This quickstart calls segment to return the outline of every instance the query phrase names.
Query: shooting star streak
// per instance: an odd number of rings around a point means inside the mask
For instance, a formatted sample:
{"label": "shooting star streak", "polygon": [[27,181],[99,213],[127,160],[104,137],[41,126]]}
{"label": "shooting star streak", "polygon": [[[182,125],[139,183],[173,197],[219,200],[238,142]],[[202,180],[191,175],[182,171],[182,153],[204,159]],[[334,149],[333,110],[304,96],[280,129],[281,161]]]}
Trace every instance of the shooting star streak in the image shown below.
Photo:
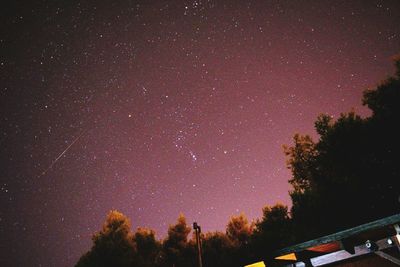
{"label": "shooting star streak", "polygon": [[54,160],[53,161],[49,166],[49,167],[42,172],[40,176],[39,174],[39,178],[47,173],[61,157],[67,153],[67,152],[81,137],[87,131],[83,131],[79,136],[74,139],[72,143],[68,145],[64,151]]}

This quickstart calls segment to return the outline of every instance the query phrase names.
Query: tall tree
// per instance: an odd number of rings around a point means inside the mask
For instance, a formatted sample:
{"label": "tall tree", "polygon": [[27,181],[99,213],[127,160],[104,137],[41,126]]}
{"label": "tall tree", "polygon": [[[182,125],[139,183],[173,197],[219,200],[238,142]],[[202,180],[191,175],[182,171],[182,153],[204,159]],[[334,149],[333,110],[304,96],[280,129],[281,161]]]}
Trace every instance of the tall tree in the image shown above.
{"label": "tall tree", "polygon": [[300,239],[332,232],[396,213],[399,209],[400,165],[396,162],[400,151],[400,131],[397,126],[400,113],[400,62],[396,60],[397,76],[388,78],[375,88],[365,91],[363,98],[363,104],[368,106],[372,111],[372,115],[367,118],[362,118],[353,112],[342,114],[335,122],[331,117],[324,115],[319,116],[315,124],[316,131],[319,135],[319,139],[316,143],[308,136],[295,135],[293,146],[284,149],[288,159],[287,163],[292,172],[292,178],[289,182],[293,185],[293,189],[290,193],[293,204],[291,212]]}
{"label": "tall tree", "polygon": [[155,266],[159,259],[161,248],[161,243],[156,239],[154,230],[147,228],[138,228],[133,237],[133,241],[136,246],[138,257],[138,266],[145,267]]}
{"label": "tall tree", "polygon": [[128,267],[133,265],[135,260],[135,248],[132,239],[132,235],[130,227],[130,222],[128,218],[120,212],[114,210],[109,212],[105,222],[103,225],[102,230],[95,234],[92,239],[94,244],[91,250],[80,259],[76,266],[79,267],[107,267],[111,266],[122,267]]}
{"label": "tall tree", "polygon": [[265,256],[270,252],[288,245],[293,242],[293,233],[292,229],[291,218],[289,217],[288,208],[287,206],[281,204],[277,204],[273,206],[265,206],[263,209],[263,217],[256,222],[256,226],[252,238],[252,250],[254,251],[256,258],[261,258]]}
{"label": "tall tree", "polygon": [[228,238],[234,242],[238,243],[240,247],[241,246],[248,244],[253,228],[251,224],[249,222],[245,214],[241,213],[240,215],[236,216],[232,216],[226,227],[226,234]]}
{"label": "tall tree", "polygon": [[[161,262],[162,266],[172,266],[176,267],[187,266],[191,266],[188,262],[192,261],[185,256],[191,251],[195,250],[191,249],[191,245],[188,241],[188,236],[191,230],[191,228],[187,225],[186,220],[183,214],[180,214],[175,225],[170,225],[169,227],[167,236],[163,243],[162,251],[162,255]],[[192,262],[195,263],[195,257]]]}
{"label": "tall tree", "polygon": [[210,233],[206,233],[203,237],[203,267],[224,266],[234,266],[238,263],[235,260],[234,253],[237,249],[234,242],[228,238],[226,234],[221,232],[214,232]]}
{"label": "tall tree", "polygon": [[241,213],[240,215],[234,216],[231,217],[226,227],[226,234],[233,244],[233,251],[232,258],[236,264],[233,266],[242,266],[247,263],[251,253],[250,248],[250,241],[254,226],[253,224],[249,222],[245,214]]}

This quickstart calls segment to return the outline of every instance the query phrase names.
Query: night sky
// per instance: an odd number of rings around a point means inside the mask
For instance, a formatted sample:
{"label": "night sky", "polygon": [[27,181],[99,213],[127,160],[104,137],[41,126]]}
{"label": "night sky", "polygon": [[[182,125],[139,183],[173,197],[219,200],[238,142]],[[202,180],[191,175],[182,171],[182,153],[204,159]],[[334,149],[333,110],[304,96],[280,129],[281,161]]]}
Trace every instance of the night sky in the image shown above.
{"label": "night sky", "polygon": [[100,1],[33,1],[25,3],[14,1],[1,9],[0,66],[1,95],[0,140],[0,266],[72,266],[91,246],[91,235],[100,228],[109,209],[119,209],[131,219],[133,227],[146,226],[155,229],[159,238],[164,237],[169,224],[174,223],[180,212],[184,212],[189,224],[196,220],[205,231],[223,230],[230,216],[243,212],[251,219],[261,217],[261,207],[279,202],[290,205],[288,180],[291,174],[286,168],[282,145],[290,143],[295,132],[316,135],[312,126],[318,114],[327,113],[337,118],[340,113],[354,109],[365,116],[369,114],[366,108],[361,106],[362,91],[393,73],[391,58],[400,51],[400,1],[199,1],[192,1]]}

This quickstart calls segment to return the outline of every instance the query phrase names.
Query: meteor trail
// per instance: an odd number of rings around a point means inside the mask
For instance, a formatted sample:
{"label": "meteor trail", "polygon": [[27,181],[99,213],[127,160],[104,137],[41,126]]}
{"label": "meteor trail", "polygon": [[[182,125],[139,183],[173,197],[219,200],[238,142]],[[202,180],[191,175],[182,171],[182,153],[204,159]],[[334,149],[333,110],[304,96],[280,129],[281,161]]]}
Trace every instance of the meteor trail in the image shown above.
{"label": "meteor trail", "polygon": [[46,174],[60,158],[75,144],[86,131],[83,131],[80,135],[75,138],[72,143],[68,145],[64,151],[50,164],[48,168],[43,171],[39,177],[40,177]]}

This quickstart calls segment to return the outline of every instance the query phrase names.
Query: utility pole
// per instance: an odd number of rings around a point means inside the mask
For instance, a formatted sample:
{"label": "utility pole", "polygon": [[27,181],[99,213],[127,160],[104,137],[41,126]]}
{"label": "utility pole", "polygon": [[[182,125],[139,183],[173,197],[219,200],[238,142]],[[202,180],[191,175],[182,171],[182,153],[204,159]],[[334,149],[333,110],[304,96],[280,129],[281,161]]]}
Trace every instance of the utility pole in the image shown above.
{"label": "utility pole", "polygon": [[198,259],[198,266],[201,267],[202,267],[202,250],[200,234],[201,232],[201,227],[196,223],[198,222],[194,222],[193,225],[193,229],[195,230],[196,238],[197,249]]}

